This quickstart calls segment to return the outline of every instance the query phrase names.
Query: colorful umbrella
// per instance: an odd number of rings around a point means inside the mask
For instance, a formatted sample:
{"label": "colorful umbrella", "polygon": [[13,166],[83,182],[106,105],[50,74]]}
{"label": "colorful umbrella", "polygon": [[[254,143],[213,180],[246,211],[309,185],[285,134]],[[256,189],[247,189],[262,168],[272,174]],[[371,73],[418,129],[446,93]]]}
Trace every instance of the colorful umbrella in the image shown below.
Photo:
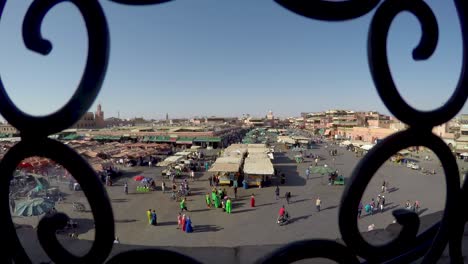
{"label": "colorful umbrella", "polygon": [[49,212],[55,205],[56,204],[52,201],[47,199],[39,198],[36,198],[28,200],[22,202],[18,204],[17,205],[15,209],[15,214],[18,216],[36,216]]}
{"label": "colorful umbrella", "polygon": [[142,181],[145,177],[141,175],[139,175],[132,178],[136,181]]}

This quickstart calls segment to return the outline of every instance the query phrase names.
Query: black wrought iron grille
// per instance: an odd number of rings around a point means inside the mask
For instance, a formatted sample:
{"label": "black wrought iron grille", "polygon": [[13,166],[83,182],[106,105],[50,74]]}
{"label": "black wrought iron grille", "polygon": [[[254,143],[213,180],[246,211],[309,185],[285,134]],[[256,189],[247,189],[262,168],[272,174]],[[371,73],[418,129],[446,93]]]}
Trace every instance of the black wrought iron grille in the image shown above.
{"label": "black wrought iron grille", "polygon": [[[435,263],[440,257],[444,249],[448,246],[450,259],[452,263],[463,263],[461,246],[465,223],[467,219],[466,212],[460,210],[463,201],[468,201],[468,184],[466,180],[460,188],[458,168],[455,159],[447,145],[430,131],[433,127],[447,122],[461,110],[467,98],[467,75],[464,70],[467,63],[466,45],[468,36],[466,16],[468,11],[468,1],[454,0],[459,18],[463,42],[463,52],[462,69],[457,87],[448,101],[440,108],[426,112],[416,110],[407,104],[400,95],[392,78],[387,59],[387,39],[389,28],[396,15],[403,11],[411,12],[420,22],[422,29],[422,38],[413,52],[414,60],[426,60],[434,53],[438,40],[438,23],[430,7],[423,0],[356,0],[340,1],[310,0],[274,0],[283,7],[306,18],[328,21],[344,21],[360,17],[377,8],[369,29],[368,42],[368,57],[371,74],[378,92],[384,103],[394,116],[410,126],[407,130],[394,134],[376,145],[357,165],[344,192],[339,211],[339,226],[344,244],[329,240],[315,239],[290,243],[259,260],[258,263],[288,263],[309,258],[326,258],[342,263],[372,262],[405,263],[419,260],[423,263]],[[35,117],[20,111],[11,100],[0,79],[0,113],[6,120],[20,131],[21,141],[9,150],[0,164],[0,170],[4,183],[0,185],[1,204],[0,208],[5,214],[0,217],[0,225],[2,229],[1,263],[29,263],[34,262],[27,255],[16,233],[9,209],[9,182],[17,165],[25,158],[32,156],[41,156],[49,158],[64,166],[79,182],[90,204],[95,223],[95,241],[87,254],[78,257],[70,253],[58,242],[55,232],[66,224],[68,217],[61,213],[43,217],[38,226],[38,237],[41,245],[54,263],[105,263],[139,263],[148,259],[169,260],[174,263],[199,263],[192,258],[175,252],[159,249],[134,250],[121,253],[107,260],[112,249],[114,237],[114,222],[112,208],[105,189],[88,163],[72,149],[48,136],[72,126],[90,107],[99,93],[108,63],[109,47],[109,31],[104,13],[98,0],[68,0],[78,8],[84,19],[88,33],[89,48],[86,65],[81,81],[71,99],[58,111],[47,116]],[[357,227],[357,207],[367,185],[380,166],[392,155],[402,149],[415,145],[424,146],[435,152],[442,164],[446,179],[446,202],[442,220],[418,236],[419,219],[417,214],[404,210],[394,210],[393,215],[403,227],[397,238],[387,244],[378,246],[370,244],[363,239]],[[40,29],[43,18],[55,5],[66,0],[34,0],[24,18],[22,32],[24,41],[28,49],[46,55],[52,50],[52,44],[41,36]],[[121,4],[134,5],[160,4],[171,0],[110,0]],[[0,0],[0,18],[6,1]]]}

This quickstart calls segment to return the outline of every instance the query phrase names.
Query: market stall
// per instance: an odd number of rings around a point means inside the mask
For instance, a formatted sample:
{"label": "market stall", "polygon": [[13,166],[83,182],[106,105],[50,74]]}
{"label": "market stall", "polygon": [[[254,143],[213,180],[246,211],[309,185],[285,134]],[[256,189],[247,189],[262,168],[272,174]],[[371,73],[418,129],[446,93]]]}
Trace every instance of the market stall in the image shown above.
{"label": "market stall", "polygon": [[274,174],[274,169],[272,164],[270,158],[266,157],[248,157],[245,159],[243,171],[245,176],[245,180],[248,186],[260,186],[264,183],[269,182]]}
{"label": "market stall", "polygon": [[224,185],[230,185],[232,182],[237,181],[240,174],[241,166],[242,166],[243,158],[241,157],[219,157],[215,162],[209,170],[209,172],[214,172],[216,177],[219,179],[219,184]]}
{"label": "market stall", "polygon": [[161,167],[169,166],[178,162],[184,158],[183,156],[169,156],[164,160],[156,164],[156,166]]}

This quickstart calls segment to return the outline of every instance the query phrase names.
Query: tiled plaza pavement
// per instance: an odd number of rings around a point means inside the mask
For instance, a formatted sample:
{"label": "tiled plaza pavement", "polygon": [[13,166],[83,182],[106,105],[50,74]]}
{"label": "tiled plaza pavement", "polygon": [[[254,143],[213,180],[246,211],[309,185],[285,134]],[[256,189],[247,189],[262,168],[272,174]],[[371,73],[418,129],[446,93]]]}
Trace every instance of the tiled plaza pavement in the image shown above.
{"label": "tiled plaza pavement", "polygon": [[[219,209],[208,209],[204,202],[204,194],[210,190],[206,174],[197,174],[198,180],[190,185],[195,195],[190,196],[187,203],[194,226],[194,233],[188,234],[176,229],[177,223],[178,203],[171,200],[169,193],[163,194],[160,190],[143,194],[136,194],[134,190],[137,184],[128,178],[130,194],[126,196],[123,191],[123,182],[127,179],[120,179],[113,187],[106,187],[113,206],[116,229],[116,233],[122,244],[129,244],[151,246],[205,247],[215,246],[228,247],[251,245],[267,245],[284,244],[292,241],[310,238],[322,238],[335,239],[340,237],[337,221],[338,208],[343,190],[343,186],[327,186],[327,176],[311,175],[309,180],[305,180],[305,168],[311,164],[310,160],[298,165],[293,160],[294,153],[276,153],[275,166],[287,175],[286,185],[280,185],[281,197],[289,190],[293,195],[292,203],[288,205],[284,199],[276,201],[273,187],[247,189],[238,188],[239,199],[233,200],[233,212],[230,216]],[[388,207],[394,209],[402,206],[407,199],[421,201],[422,216],[439,211],[443,208],[445,193],[445,182],[442,171],[436,162],[422,163],[423,168],[436,169],[437,175],[425,175],[402,166],[391,163],[385,164],[370,183],[362,201],[368,201],[377,195],[383,179],[389,181],[394,191],[385,195]],[[91,212],[79,213],[71,211],[71,201],[87,202],[82,192],[76,192],[68,196],[65,203],[57,205],[57,209],[66,213],[80,223],[80,239],[93,240],[94,234]],[[347,178],[359,159],[352,153],[336,146],[330,146],[339,149],[339,154],[334,162],[328,154],[328,148],[322,146],[311,151],[326,158],[320,162],[336,168]],[[365,217],[359,221],[361,230],[366,230],[368,225],[375,224],[376,228],[384,228],[394,220],[389,209],[385,213]],[[132,168],[127,177],[139,174],[156,178],[158,187],[160,184],[160,168]],[[285,226],[278,226],[275,222],[279,208],[284,204],[292,217],[291,223]],[[148,226],[145,211],[150,208],[157,211],[159,226]],[[14,222],[35,225],[37,218],[15,218]],[[317,196],[321,197],[323,210],[318,214],[315,210],[315,200]],[[252,192],[256,197],[256,208],[250,208],[249,201]],[[232,189],[226,187],[228,194],[232,195]]]}

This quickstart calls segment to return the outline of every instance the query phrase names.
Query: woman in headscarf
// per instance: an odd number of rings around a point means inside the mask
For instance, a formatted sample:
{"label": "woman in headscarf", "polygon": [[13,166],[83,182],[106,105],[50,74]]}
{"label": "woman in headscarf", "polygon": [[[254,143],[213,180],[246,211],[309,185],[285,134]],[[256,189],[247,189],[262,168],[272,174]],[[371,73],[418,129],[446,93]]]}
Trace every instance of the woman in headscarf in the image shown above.
{"label": "woman in headscarf", "polygon": [[181,229],[182,227],[182,217],[181,213],[179,213],[177,219],[178,225],[177,229]]}
{"label": "woman in headscarf", "polygon": [[232,204],[230,199],[228,196],[226,203],[226,211],[228,214],[232,214],[231,213]]}
{"label": "woman in headscarf", "polygon": [[152,215],[151,209],[148,209],[147,214],[148,223],[151,224],[151,213]]}
{"label": "woman in headscarf", "polygon": [[185,213],[182,217],[182,231],[185,231],[186,229],[186,217]]}
{"label": "woman in headscarf", "polygon": [[155,210],[153,210],[151,214],[151,224],[153,225],[157,225],[157,216]]}
{"label": "woman in headscarf", "polygon": [[185,231],[188,233],[192,233],[193,231],[192,223],[190,217],[187,216],[186,222],[186,226]]}
{"label": "woman in headscarf", "polygon": [[208,192],[205,196],[205,200],[208,208],[211,208],[211,202],[209,193]]}
{"label": "woman in headscarf", "polygon": [[212,194],[212,200],[214,203],[215,208],[219,208],[220,202],[217,195],[215,191],[213,191]]}

